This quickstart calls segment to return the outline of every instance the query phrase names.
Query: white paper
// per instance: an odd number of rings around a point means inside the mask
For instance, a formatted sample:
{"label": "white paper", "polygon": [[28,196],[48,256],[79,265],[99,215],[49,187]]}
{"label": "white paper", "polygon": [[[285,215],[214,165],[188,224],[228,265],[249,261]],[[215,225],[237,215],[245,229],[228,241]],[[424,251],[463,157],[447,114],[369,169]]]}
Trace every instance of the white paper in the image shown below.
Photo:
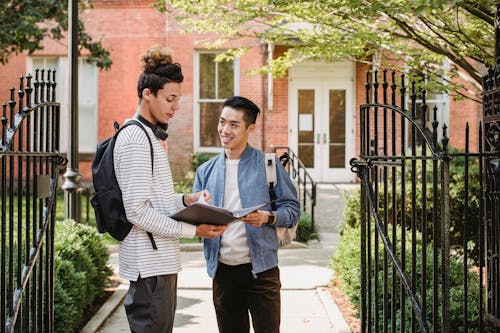
{"label": "white paper", "polygon": [[201,193],[199,198],[197,202],[201,204],[203,204],[208,205],[208,204],[204,198],[204,197],[203,193]]}
{"label": "white paper", "polygon": [[299,117],[299,131],[312,131],[313,129],[313,119],[312,114],[300,114]]}

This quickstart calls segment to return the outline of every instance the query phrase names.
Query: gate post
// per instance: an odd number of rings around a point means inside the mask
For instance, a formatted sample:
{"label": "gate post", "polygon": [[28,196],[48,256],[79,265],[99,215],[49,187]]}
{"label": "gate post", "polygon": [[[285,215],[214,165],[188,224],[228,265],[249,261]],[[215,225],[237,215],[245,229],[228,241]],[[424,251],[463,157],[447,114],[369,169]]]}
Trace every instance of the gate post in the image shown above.
{"label": "gate post", "polygon": [[500,4],[497,4],[495,22],[495,54],[494,65],[483,78],[483,116],[482,129],[483,136],[480,140],[483,148],[483,164],[485,181],[484,194],[484,215],[483,219],[485,228],[485,248],[487,280],[486,303],[486,319],[488,332],[497,332],[500,328],[500,308],[499,304],[500,294],[500,285],[498,284],[500,264],[499,258],[500,254],[499,236],[498,232],[500,225],[500,114],[500,95],[498,91],[500,85]]}
{"label": "gate post", "polygon": [[68,48],[69,52],[68,57],[70,66],[69,71],[69,79],[68,124],[69,133],[68,160],[67,170],[64,175],[65,180],[62,188],[66,191],[65,196],[65,217],[80,222],[81,218],[81,189],[80,180],[81,176],[78,170],[78,165],[79,161],[78,156],[78,41],[77,37],[78,29],[78,0],[70,0],[68,3]]}
{"label": "gate post", "polygon": [[451,227],[450,214],[450,175],[449,171],[450,165],[450,158],[447,147],[449,140],[446,133],[447,126],[443,124],[443,135],[442,144],[443,146],[441,160],[441,173],[442,195],[442,218],[441,225],[442,253],[442,269],[441,273],[442,283],[442,323],[441,332],[450,332],[450,310],[451,306],[450,301],[450,277],[451,273],[450,268],[450,231]]}

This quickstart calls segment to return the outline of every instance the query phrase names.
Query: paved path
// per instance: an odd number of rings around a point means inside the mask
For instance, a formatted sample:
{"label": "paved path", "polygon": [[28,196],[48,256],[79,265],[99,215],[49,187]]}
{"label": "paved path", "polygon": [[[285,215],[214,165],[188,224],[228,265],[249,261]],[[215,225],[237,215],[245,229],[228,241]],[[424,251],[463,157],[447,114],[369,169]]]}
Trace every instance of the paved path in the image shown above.
{"label": "paved path", "polygon": [[[313,244],[305,248],[285,248],[279,250],[279,257],[282,285],[282,316],[281,333],[345,333],[350,332],[336,305],[333,303],[326,287],[331,281],[332,271],[328,268],[331,256],[340,239],[338,229],[344,204],[343,192],[359,187],[352,184],[320,184],[318,188],[317,206],[315,211],[316,221],[316,229],[319,233],[320,243]],[[206,275],[204,258],[199,245],[183,247],[182,257],[183,269],[178,278],[178,302],[174,333],[217,333],[217,326],[211,296],[211,279]],[[115,301],[102,311],[100,320],[93,320],[81,333],[109,333],[130,332],[122,302],[128,286],[123,284],[113,297]],[[116,253],[113,253],[111,259],[112,266],[116,267]],[[186,251],[196,249],[199,251]]]}
{"label": "paved path", "polygon": [[[349,332],[345,330],[345,324],[336,306],[332,301],[326,288],[332,278],[332,271],[327,267],[336,244],[326,244],[315,243],[307,247],[297,247],[281,249],[279,255],[282,284],[282,316],[281,333],[330,333]],[[174,333],[218,333],[217,326],[211,296],[211,281],[205,271],[205,264],[202,251],[182,251],[183,270],[179,275],[178,284],[178,303],[174,329]],[[109,333],[130,332],[122,303],[120,304],[107,320],[98,332],[103,333]],[[127,285],[120,287],[126,289]]]}

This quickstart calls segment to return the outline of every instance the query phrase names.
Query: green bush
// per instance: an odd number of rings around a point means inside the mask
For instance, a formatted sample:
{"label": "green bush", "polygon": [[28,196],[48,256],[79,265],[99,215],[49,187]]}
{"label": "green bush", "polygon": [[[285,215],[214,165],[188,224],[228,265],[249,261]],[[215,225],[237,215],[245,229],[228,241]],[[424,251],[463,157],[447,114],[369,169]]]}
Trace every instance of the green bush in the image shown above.
{"label": "green bush", "polygon": [[56,222],[54,252],[55,250],[55,325],[57,333],[73,332],[81,324],[83,309],[92,304],[94,300],[104,292],[108,278],[113,273],[107,265],[109,253],[101,238],[94,227],[76,223],[72,220],[66,220]]}
{"label": "green bush", "polygon": [[[463,332],[463,311],[464,299],[468,302],[468,308],[469,332],[478,332],[479,308],[479,278],[477,273],[473,272],[469,264],[467,277],[468,285],[468,293],[464,297],[463,261],[454,255],[450,257],[450,318],[451,332]],[[359,310],[361,291],[361,270],[360,266],[361,260],[361,239],[360,228],[349,228],[344,230],[341,242],[332,257],[331,266],[342,282],[341,287],[352,303]],[[427,268],[426,275],[423,275],[421,264],[422,260],[422,242],[421,235],[417,234],[416,250],[415,259],[417,263],[416,282],[416,290],[420,293],[423,281],[427,281],[427,311],[425,315],[428,322],[432,322],[432,288],[434,284],[433,275],[435,269],[440,269],[440,263],[438,267],[433,267],[433,249],[431,245],[427,245]],[[372,273],[371,287],[378,286],[379,296],[384,294],[383,268],[382,259],[377,267],[371,267]],[[406,274],[411,278],[410,265],[412,259],[411,242],[406,242]],[[408,328],[411,322],[411,307],[409,298],[405,296],[405,327]],[[392,288],[391,290],[393,276],[390,264],[387,273],[387,282],[388,288],[387,295],[390,304]],[[399,281],[397,277],[395,297],[397,309],[401,309],[400,296],[401,291]],[[383,300],[381,296],[373,307],[378,312],[379,318],[383,318]],[[396,330],[400,332],[401,320],[401,311],[397,310]],[[382,258],[383,252],[382,242],[379,241],[378,257]],[[401,245],[398,241],[396,253],[401,259]],[[378,280],[375,281],[375,270],[378,271]],[[398,225],[396,233],[401,234],[401,229]],[[438,281],[438,290],[441,290],[441,281]],[[376,256],[372,248],[371,257]],[[382,331],[381,321],[378,329]],[[389,235],[392,229],[389,225]],[[372,245],[375,239],[372,235]],[[439,305],[442,300],[439,298]],[[421,300],[421,295],[417,298]]]}
{"label": "green bush", "polygon": [[85,297],[86,292],[85,288],[86,284],[86,278],[85,273],[77,270],[75,263],[61,258],[57,253],[54,258],[54,272],[55,276],[54,289],[54,312],[55,332],[60,333],[70,333],[74,332],[76,328],[82,326],[84,304],[86,304]]}
{"label": "green bush", "polygon": [[213,157],[217,155],[217,153],[194,153],[192,157],[192,170],[195,171],[199,166],[207,161]]}
{"label": "green bush", "polygon": [[298,223],[297,231],[297,235],[296,239],[297,241],[307,243],[311,238],[312,240],[313,233],[311,230],[311,218],[310,214],[305,211],[302,211]]}

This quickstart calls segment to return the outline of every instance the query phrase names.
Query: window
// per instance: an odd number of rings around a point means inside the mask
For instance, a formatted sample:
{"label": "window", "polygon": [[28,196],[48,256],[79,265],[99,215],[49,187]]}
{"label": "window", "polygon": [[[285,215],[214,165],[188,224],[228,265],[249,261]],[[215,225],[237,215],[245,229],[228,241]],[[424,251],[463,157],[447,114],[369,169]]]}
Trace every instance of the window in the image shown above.
{"label": "window", "polygon": [[[87,63],[84,59],[80,59],[78,68],[79,74],[78,86],[79,116],[78,121],[79,153],[94,153],[97,145],[97,127],[98,121],[97,114],[97,69],[95,65]],[[56,70],[56,100],[61,103],[61,129],[60,133],[61,137],[61,151],[66,152],[68,143],[67,136],[67,125],[66,121],[68,113],[67,106],[68,93],[67,70],[67,58],[63,57],[32,57],[28,65],[29,71],[34,76],[34,69],[39,68],[51,68]]]}
{"label": "window", "polygon": [[196,53],[195,72],[196,77],[194,90],[196,98],[195,137],[195,146],[197,150],[210,151],[214,151],[216,147],[220,147],[220,143],[217,131],[217,126],[222,104],[226,98],[238,94],[237,90],[238,76],[237,68],[238,60],[219,62],[214,61],[218,53],[215,52],[200,52]]}
{"label": "window", "polygon": [[[434,108],[436,108],[436,120],[439,121],[437,135],[438,141],[442,139],[442,128],[443,124],[449,125],[449,95],[447,94],[427,93],[425,103],[426,107],[425,118],[425,126],[432,134],[433,127],[432,127],[434,120]],[[415,117],[418,119],[422,119],[422,111],[423,99],[416,99],[415,110]],[[406,121],[406,127],[407,149],[411,148],[412,142],[411,125]],[[418,131],[416,133],[416,145],[418,146],[422,144],[422,138]],[[406,108],[411,114],[411,102],[408,95]]]}

